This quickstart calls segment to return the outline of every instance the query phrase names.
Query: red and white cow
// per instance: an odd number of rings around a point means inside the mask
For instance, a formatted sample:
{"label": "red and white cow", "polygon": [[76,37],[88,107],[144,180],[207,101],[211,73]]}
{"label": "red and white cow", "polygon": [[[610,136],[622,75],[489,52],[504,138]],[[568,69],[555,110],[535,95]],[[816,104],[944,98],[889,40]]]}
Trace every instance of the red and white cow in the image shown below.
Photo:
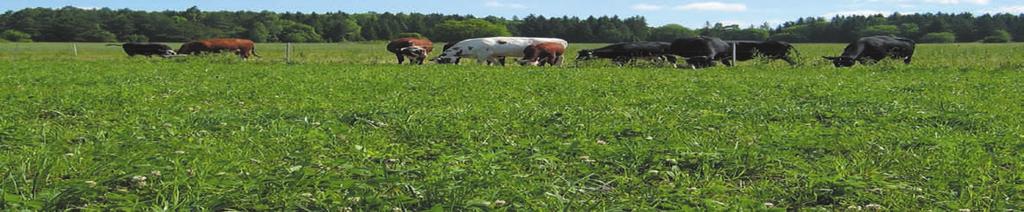
{"label": "red and white cow", "polygon": [[520,65],[544,66],[546,64],[553,66],[560,65],[563,59],[564,59],[565,47],[559,43],[549,42],[536,44],[526,48],[524,51],[524,57],[519,61]]}

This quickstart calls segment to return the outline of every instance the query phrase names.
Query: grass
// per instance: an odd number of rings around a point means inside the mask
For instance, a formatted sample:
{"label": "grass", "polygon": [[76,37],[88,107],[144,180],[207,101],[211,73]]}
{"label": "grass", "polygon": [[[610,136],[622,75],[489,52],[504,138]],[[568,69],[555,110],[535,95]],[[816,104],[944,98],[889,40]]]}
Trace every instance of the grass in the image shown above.
{"label": "grass", "polygon": [[923,45],[913,66],[890,62],[839,70],[816,57],[838,54],[843,46],[828,44],[799,45],[804,64],[794,68],[782,62],[751,61],[734,68],[715,68],[697,71],[648,65],[638,68],[620,68],[601,63],[584,63],[583,67],[541,68],[432,65],[396,66],[381,44],[297,44],[295,64],[283,64],[283,44],[260,44],[261,60],[243,61],[227,56],[170,59],[127,58],[115,47],[79,43],[79,57],[72,56],[66,43],[0,44],[0,209],[56,210],[75,209],[112,210],[492,210],[787,210],[873,208],[892,210],[1024,209],[1024,127],[1024,66],[1018,57],[1024,45]]}

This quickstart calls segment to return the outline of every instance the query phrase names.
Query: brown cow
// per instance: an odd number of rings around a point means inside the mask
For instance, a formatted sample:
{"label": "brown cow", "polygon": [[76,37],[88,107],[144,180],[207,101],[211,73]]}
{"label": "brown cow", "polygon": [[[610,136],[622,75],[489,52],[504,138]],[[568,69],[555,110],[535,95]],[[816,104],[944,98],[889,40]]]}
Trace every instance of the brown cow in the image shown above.
{"label": "brown cow", "polygon": [[396,55],[399,64],[404,63],[406,57],[410,58],[410,63],[417,64],[423,64],[427,57],[433,51],[433,44],[429,39],[409,38],[402,38],[391,41],[387,46],[387,50]]}
{"label": "brown cow", "polygon": [[524,58],[518,62],[522,65],[538,65],[543,66],[547,64],[554,66],[562,63],[565,49],[562,43],[546,42],[528,46],[524,51]]}
{"label": "brown cow", "polygon": [[220,38],[222,39],[210,39],[187,43],[183,44],[177,52],[180,54],[191,54],[210,53],[233,52],[244,58],[248,58],[251,56],[255,56],[259,57],[255,50],[255,43],[251,40],[243,39]]}

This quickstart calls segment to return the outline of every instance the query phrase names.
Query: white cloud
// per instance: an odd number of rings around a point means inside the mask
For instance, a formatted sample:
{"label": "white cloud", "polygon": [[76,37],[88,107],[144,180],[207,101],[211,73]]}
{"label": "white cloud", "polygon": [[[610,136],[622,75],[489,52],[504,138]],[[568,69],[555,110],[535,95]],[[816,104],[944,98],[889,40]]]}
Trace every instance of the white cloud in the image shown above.
{"label": "white cloud", "polygon": [[985,5],[991,2],[991,0],[923,0],[924,3],[943,4],[951,5],[960,4],[970,4]]}
{"label": "white cloud", "polygon": [[692,3],[678,6],[673,9],[680,10],[693,10],[714,11],[737,12],[742,12],[747,10],[747,6],[745,4],[735,3],[711,2],[700,2],[696,3]]}
{"label": "white cloud", "polygon": [[983,13],[995,14],[998,13],[1019,14],[1024,14],[1024,5],[1018,5],[1014,6],[1007,6],[989,10],[981,11]]}
{"label": "white cloud", "polygon": [[865,16],[878,15],[878,14],[885,15],[893,13],[891,12],[882,11],[870,10],[852,10],[850,11],[841,11],[828,13],[823,15],[824,17],[829,18],[837,16]]}
{"label": "white cloud", "polygon": [[648,4],[640,3],[641,4],[636,4],[631,7],[633,10],[640,11],[655,11],[663,9],[663,6],[659,5]]}
{"label": "white cloud", "polygon": [[491,0],[493,1],[489,1],[485,2],[484,6],[494,8],[515,9],[526,9],[527,7],[526,5],[515,3],[507,3],[499,2],[495,0]]}

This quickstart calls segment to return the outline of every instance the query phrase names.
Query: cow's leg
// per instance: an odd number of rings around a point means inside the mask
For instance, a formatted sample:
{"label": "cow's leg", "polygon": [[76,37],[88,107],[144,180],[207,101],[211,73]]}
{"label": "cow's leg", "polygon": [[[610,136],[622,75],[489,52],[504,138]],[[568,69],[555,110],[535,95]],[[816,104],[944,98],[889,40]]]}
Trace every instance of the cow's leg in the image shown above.
{"label": "cow's leg", "polygon": [[911,54],[906,55],[904,61],[905,64],[911,64],[913,56],[912,52]]}
{"label": "cow's leg", "polygon": [[733,64],[731,59],[724,59],[720,61],[722,62],[722,63],[728,67],[731,67],[735,65]]}
{"label": "cow's leg", "polygon": [[671,55],[663,55],[662,57],[671,65],[672,65],[673,68],[677,68],[677,62],[678,62],[676,57]]}
{"label": "cow's leg", "polygon": [[621,57],[615,57],[617,58],[613,59],[613,63],[621,67],[625,66],[625,64],[628,60],[627,58]]}
{"label": "cow's leg", "polygon": [[500,65],[501,66],[505,66],[506,64],[507,58],[505,57],[499,57],[497,61]]}
{"label": "cow's leg", "polygon": [[400,54],[401,53],[397,53],[395,54],[398,62],[398,64],[403,64],[405,60],[405,59],[404,55]]}
{"label": "cow's leg", "polygon": [[788,63],[792,66],[796,66],[797,64],[793,59],[787,56],[782,56],[781,59]]}

